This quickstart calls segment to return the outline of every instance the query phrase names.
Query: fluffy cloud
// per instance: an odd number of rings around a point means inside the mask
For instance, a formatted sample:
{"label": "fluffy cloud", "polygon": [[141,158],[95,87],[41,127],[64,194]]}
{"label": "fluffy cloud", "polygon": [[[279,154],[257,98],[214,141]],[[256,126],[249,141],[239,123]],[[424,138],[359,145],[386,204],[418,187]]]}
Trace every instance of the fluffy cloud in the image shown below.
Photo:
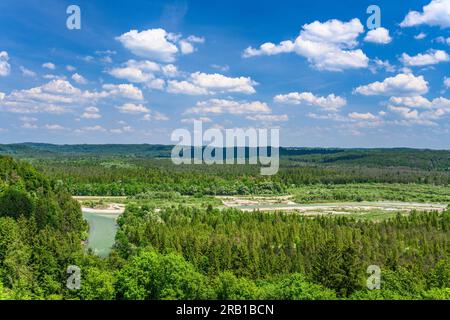
{"label": "fluffy cloud", "polygon": [[416,125],[435,126],[438,124],[434,121],[441,119],[445,115],[450,113],[450,108],[445,109],[441,108],[435,109],[428,111],[422,112],[406,107],[397,106],[393,106],[389,105],[388,109],[399,116],[402,120],[395,123],[402,125]]}
{"label": "fluffy cloud", "polygon": [[70,112],[75,108],[88,105],[94,103],[98,100],[111,98],[118,99],[122,99],[143,100],[142,92],[137,88],[129,84],[111,85],[106,83],[103,87],[103,91],[98,92],[84,91],[75,87],[66,80],[59,79],[53,80],[43,85],[29,89],[17,90],[13,91],[0,100],[0,110],[9,112],[20,113],[53,113],[58,114]]}
{"label": "fluffy cloud", "polygon": [[332,94],[325,97],[317,96],[310,92],[293,92],[288,94],[282,95],[278,95],[274,97],[274,101],[278,103],[283,103],[297,105],[305,104],[308,105],[317,106],[329,111],[336,111],[342,107],[346,105],[346,99],[336,95]]}
{"label": "fluffy cloud", "polygon": [[56,68],[55,64],[51,63],[52,62],[48,62],[43,64],[42,63],[42,67],[47,69],[54,70]]}
{"label": "fluffy cloud", "polygon": [[180,52],[183,54],[189,54],[195,51],[194,43],[203,43],[205,39],[195,36],[191,36],[185,39],[180,39],[181,36],[170,33],[161,28],[156,29],[150,29],[142,31],[132,30],[116,38],[126,48],[136,55],[145,58],[154,59],[165,62],[172,62],[176,60],[176,55]]}
{"label": "fluffy cloud", "polygon": [[137,68],[127,67],[123,67],[119,68],[114,68],[108,71],[109,74],[114,77],[119,79],[123,79],[136,83],[141,83],[146,82],[154,78],[153,74],[143,72],[143,71]]}
{"label": "fluffy cloud", "polygon": [[232,114],[240,114],[263,113],[270,113],[271,110],[267,104],[259,101],[248,102],[244,101],[238,101],[223,99],[210,99],[210,100],[198,102],[195,107],[186,110],[187,114],[191,113],[204,114],[208,113],[217,114],[223,114],[227,113]]}
{"label": "fluffy cloud", "polygon": [[145,84],[146,87],[152,89],[162,90],[165,88],[166,82],[165,80],[161,79],[153,79],[151,80]]}
{"label": "fluffy cloud", "polygon": [[127,103],[119,107],[117,107],[121,113],[134,114],[147,113],[151,111],[143,105],[141,104],[140,104]]}
{"label": "fluffy cloud", "polygon": [[[399,116],[402,120],[396,123],[403,125],[420,125],[435,126],[437,125],[436,121],[449,114],[450,114],[450,99],[439,97],[429,101],[427,98],[420,96],[413,96],[411,97],[391,97],[389,101],[388,109]],[[425,111],[420,111],[421,109],[425,109]]]}
{"label": "fluffy cloud", "polygon": [[221,74],[213,73],[215,74],[209,74],[198,72],[191,74],[187,80],[179,81],[176,80],[168,81],[168,85],[167,92],[174,93],[196,95],[203,95],[219,93],[237,93],[252,94],[256,92],[254,86],[258,84],[249,77],[228,77]]}
{"label": "fluffy cloud", "polygon": [[178,52],[177,46],[169,40],[169,34],[163,29],[160,28],[156,29],[151,29],[143,31],[131,30],[129,32],[125,33],[115,39],[121,42],[124,47],[128,49],[134,54],[141,57],[155,59],[166,62],[171,62],[175,60],[175,56]]}
{"label": "fluffy cloud", "polygon": [[232,92],[239,93],[252,94],[256,92],[253,86],[258,84],[249,77],[240,77],[234,78],[215,73],[213,74],[209,74],[198,72],[191,74],[190,79],[193,84],[211,91],[226,92]]}
{"label": "fluffy cloud", "polygon": [[174,77],[179,75],[179,72],[176,66],[172,64],[168,64],[161,67],[161,70],[164,75],[168,77]]}
{"label": "fluffy cloud", "polygon": [[373,95],[400,96],[414,96],[424,94],[428,92],[428,82],[421,76],[417,76],[417,77],[412,74],[399,74],[394,77],[389,77],[381,82],[377,81],[369,84],[357,87],[354,92],[364,95],[372,96]]}
{"label": "fluffy cloud", "polygon": [[276,55],[282,53],[289,53],[294,51],[295,49],[295,45],[292,41],[288,40],[287,41],[283,41],[279,44],[277,45],[269,42],[267,43],[262,44],[259,48],[260,49],[255,49],[251,47],[248,47],[244,52],[242,56],[246,58],[256,56],[265,55],[269,56],[272,55]]}
{"label": "fluffy cloud", "polygon": [[369,59],[360,49],[354,50],[343,50],[336,46],[325,43],[306,41],[296,41],[297,47],[296,52],[306,57],[311,64],[319,70],[338,71],[355,68],[366,68],[368,65]]}
{"label": "fluffy cloud", "polygon": [[178,94],[197,95],[205,95],[209,94],[208,90],[205,89],[195,85],[187,81],[183,81],[171,80],[172,81],[168,81],[167,91],[170,93]]}
{"label": "fluffy cloud", "polygon": [[357,37],[365,30],[359,19],[353,19],[348,22],[344,22],[334,19],[322,23],[318,21],[303,26],[299,36],[294,41],[288,40],[280,42],[280,44],[266,43],[262,45],[257,49],[250,47],[244,51],[243,57],[249,57],[263,55],[273,55],[282,53],[295,52],[300,55],[305,57],[314,67],[320,70],[336,71],[340,71],[351,68],[364,68],[368,66],[369,58],[359,49],[352,49],[358,44]]}
{"label": "fluffy cloud", "polygon": [[386,44],[391,43],[392,39],[389,34],[389,30],[382,27],[381,27],[368,31],[367,35],[365,36],[364,41],[369,42],[371,42],[381,44]]}
{"label": "fluffy cloud", "polygon": [[404,106],[412,108],[422,108],[426,109],[437,108],[450,108],[450,99],[442,97],[436,98],[430,101],[426,98],[422,96],[411,96],[409,97],[391,97],[389,101],[392,104],[399,106]]}
{"label": "fluffy cloud", "polygon": [[12,92],[0,101],[0,107],[3,111],[19,113],[34,113],[38,112],[59,113],[63,113],[68,111],[66,106],[80,101],[83,97],[83,92],[76,88],[66,81],[62,80],[54,80],[41,86],[22,90],[16,90]]}
{"label": "fluffy cloud", "polygon": [[361,113],[353,112],[348,115],[348,117],[351,119],[358,120],[373,121],[378,120],[378,117],[369,112],[367,113]]}
{"label": "fluffy cloud", "polygon": [[98,119],[102,117],[99,113],[101,111],[96,107],[87,107],[86,109],[85,107],[85,111],[82,115],[81,118],[88,119]]}
{"label": "fluffy cloud", "polygon": [[183,55],[184,54],[189,54],[194,52],[194,46],[189,42],[183,40],[181,41],[180,42],[180,49]]}
{"label": "fluffy cloud", "polygon": [[180,40],[179,43],[181,53],[187,55],[185,54],[190,54],[196,51],[196,49],[194,46],[195,43],[204,43],[204,41],[205,41],[203,37],[198,37],[190,35],[188,38]]}
{"label": "fluffy cloud", "polygon": [[86,84],[88,81],[81,75],[77,73],[76,73],[74,74],[73,74],[71,78],[77,83],[80,84]]}
{"label": "fluffy cloud", "polygon": [[165,65],[161,65],[152,61],[144,60],[143,61],[129,60],[122,67],[118,67],[111,69],[107,71],[110,75],[119,79],[125,79],[131,82],[136,83],[143,83],[150,88],[163,90],[165,84],[165,80],[157,78],[155,74],[159,73],[167,77],[172,77],[178,75],[177,67],[172,64]]}
{"label": "fluffy cloud", "polygon": [[410,11],[403,20],[400,25],[402,27],[408,27],[420,25],[424,24],[432,26],[440,26],[441,28],[445,28],[450,27],[450,1],[446,0],[433,0],[423,8],[422,12],[414,11]]}
{"label": "fluffy cloud", "polygon": [[134,100],[142,100],[144,99],[142,91],[138,88],[131,84],[121,84],[117,85],[111,84],[106,84],[102,86],[102,88],[107,91],[107,95],[113,95]]}
{"label": "fluffy cloud", "polygon": [[441,50],[430,50],[423,54],[419,54],[415,56],[410,56],[404,52],[402,55],[401,60],[405,66],[419,66],[432,65],[437,64],[441,62],[446,62],[450,60],[449,55],[445,51]]}
{"label": "fluffy cloud", "polygon": [[357,45],[357,41],[356,39],[364,30],[364,29],[359,19],[355,18],[346,23],[336,19],[329,20],[323,23],[316,21],[310,24],[305,24],[300,35],[302,39],[315,42],[320,42],[333,43],[340,46],[353,47]]}
{"label": "fluffy cloud", "polygon": [[8,53],[5,51],[1,51],[0,54],[0,76],[8,76],[10,73],[10,64],[8,63],[9,59]]}

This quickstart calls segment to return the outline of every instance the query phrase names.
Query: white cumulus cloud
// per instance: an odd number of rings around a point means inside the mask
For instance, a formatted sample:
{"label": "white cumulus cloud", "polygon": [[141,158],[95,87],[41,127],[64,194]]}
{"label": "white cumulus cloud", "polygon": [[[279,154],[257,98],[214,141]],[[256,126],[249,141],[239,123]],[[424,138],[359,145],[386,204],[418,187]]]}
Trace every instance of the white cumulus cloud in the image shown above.
{"label": "white cumulus cloud", "polygon": [[392,40],[391,36],[389,34],[389,30],[385,28],[381,27],[368,31],[366,37],[365,35],[364,41],[369,42],[371,42],[381,44],[387,44],[391,42]]}
{"label": "white cumulus cloud", "polygon": [[357,120],[373,121],[378,120],[378,117],[369,112],[365,113],[351,112],[353,113],[348,114],[348,117],[352,119]]}
{"label": "white cumulus cloud", "polygon": [[139,104],[127,103],[119,107],[117,107],[121,113],[134,114],[147,113],[151,111],[142,104]]}
{"label": "white cumulus cloud", "polygon": [[424,24],[432,26],[440,26],[441,28],[445,28],[450,27],[450,0],[432,0],[430,3],[424,6],[422,12],[414,11],[410,11],[403,20],[400,25],[402,27],[410,27]]}
{"label": "white cumulus cloud", "polygon": [[100,110],[96,107],[88,107],[84,109],[86,110],[85,111],[82,115],[81,118],[88,119],[98,119],[102,117],[100,113],[99,114]]}
{"label": "white cumulus cloud", "polygon": [[267,104],[263,102],[257,101],[248,102],[246,101],[238,101],[226,99],[210,99],[210,100],[198,102],[195,106],[185,111],[187,114],[191,113],[204,114],[208,113],[217,114],[239,114],[262,113],[270,113],[271,110]]}
{"label": "white cumulus cloud", "polygon": [[176,45],[169,40],[169,34],[163,29],[160,28],[156,29],[150,29],[139,32],[138,30],[131,30],[116,38],[124,47],[128,49],[134,54],[141,57],[160,60],[166,62],[172,62],[175,60],[175,56],[179,51]]}
{"label": "white cumulus cloud", "polygon": [[428,92],[428,83],[423,76],[417,76],[417,77],[412,74],[405,74],[401,73],[393,77],[389,77],[385,79],[381,82],[379,81],[371,83],[367,85],[360,86],[355,89],[354,92],[364,95],[370,96],[375,95],[398,96],[414,96],[424,94]]}
{"label": "white cumulus cloud", "polygon": [[304,104],[307,105],[317,106],[326,110],[331,111],[336,111],[347,104],[346,99],[336,95],[332,94],[325,96],[317,96],[310,92],[293,92],[286,94],[281,94],[274,97],[274,101],[278,103],[283,103],[287,104],[300,105]]}
{"label": "white cumulus cloud", "polygon": [[194,43],[204,43],[204,38],[194,36],[190,36],[185,39],[181,39],[181,35],[170,33],[161,28],[155,28],[142,31],[134,30],[129,31],[116,38],[126,48],[136,55],[148,59],[153,59],[164,62],[174,62],[178,53],[189,54],[195,51]]}
{"label": "white cumulus cloud", "polygon": [[412,96],[408,97],[391,97],[389,101],[391,103],[398,106],[404,106],[412,108],[422,108],[426,109],[437,108],[450,108],[450,100],[444,97],[440,97],[430,100],[422,96]]}
{"label": "white cumulus cloud", "polygon": [[252,94],[256,92],[254,87],[258,84],[249,77],[228,77],[218,73],[210,74],[199,72],[194,72],[187,79],[182,81],[174,80],[168,81],[167,91],[170,93],[197,95],[203,95],[219,93],[237,93]]}
{"label": "white cumulus cloud", "polygon": [[199,95],[206,95],[210,93],[204,88],[195,85],[190,82],[186,81],[184,81],[170,80],[169,82],[168,80],[167,92],[175,94]]}
{"label": "white cumulus cloud", "polygon": [[417,54],[416,56],[410,56],[404,52],[400,58],[404,65],[409,66],[419,66],[432,65],[437,64],[441,62],[446,62],[450,60],[449,55],[445,51],[441,50],[433,50],[432,49],[424,53]]}
{"label": "white cumulus cloud", "polygon": [[263,44],[257,49],[250,47],[243,52],[243,57],[248,58],[248,57],[264,55],[274,55],[284,53],[294,52],[306,58],[310,62],[312,66],[320,70],[337,71],[354,68],[367,68],[369,60],[361,49],[353,49],[358,44],[357,37],[365,30],[359,19],[354,18],[348,22],[344,22],[334,19],[323,22],[316,21],[303,26],[299,36],[294,41],[288,40],[282,41],[277,45],[269,42]]}
{"label": "white cumulus cloud", "polygon": [[101,87],[107,91],[108,95],[112,95],[119,96],[130,99],[135,100],[142,100],[144,99],[142,91],[138,88],[131,84],[120,84],[116,85],[112,84],[105,84]]}

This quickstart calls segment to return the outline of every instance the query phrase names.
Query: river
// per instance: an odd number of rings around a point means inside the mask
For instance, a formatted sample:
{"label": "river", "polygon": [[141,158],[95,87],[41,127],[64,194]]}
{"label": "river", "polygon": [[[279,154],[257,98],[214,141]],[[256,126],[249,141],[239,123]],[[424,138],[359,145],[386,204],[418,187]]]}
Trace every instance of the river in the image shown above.
{"label": "river", "polygon": [[122,213],[109,213],[105,214],[100,210],[97,212],[93,210],[87,210],[83,209],[83,215],[84,219],[88,222],[89,226],[89,235],[87,247],[93,250],[95,254],[101,257],[107,257],[111,251],[112,247],[115,242],[115,237],[118,227],[116,221],[117,217]]}

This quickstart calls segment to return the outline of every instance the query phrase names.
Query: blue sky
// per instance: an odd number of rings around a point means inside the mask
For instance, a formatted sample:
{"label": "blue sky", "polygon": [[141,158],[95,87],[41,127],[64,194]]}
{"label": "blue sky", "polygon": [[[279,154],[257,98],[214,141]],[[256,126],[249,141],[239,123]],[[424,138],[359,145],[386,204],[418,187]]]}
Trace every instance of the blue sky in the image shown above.
{"label": "blue sky", "polygon": [[[193,119],[202,119],[205,127],[228,128],[279,128],[281,146],[359,147],[391,147],[450,148],[449,52],[450,38],[450,0],[400,1],[150,1],[4,1],[0,3],[0,106],[0,143],[22,142],[79,143],[170,143],[170,133],[177,128],[191,128]],[[68,30],[66,8],[73,3],[81,8],[81,30]],[[381,26],[373,31],[367,27],[367,6],[377,4],[381,10]]]}

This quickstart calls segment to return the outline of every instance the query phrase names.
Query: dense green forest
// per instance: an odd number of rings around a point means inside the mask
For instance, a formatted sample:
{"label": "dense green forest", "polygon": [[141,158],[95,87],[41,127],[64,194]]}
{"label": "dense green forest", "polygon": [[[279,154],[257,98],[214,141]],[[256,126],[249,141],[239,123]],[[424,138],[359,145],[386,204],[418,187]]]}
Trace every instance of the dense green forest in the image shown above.
{"label": "dense green forest", "polygon": [[[64,146],[24,144],[0,146],[0,153],[13,156],[0,156],[0,299],[450,299],[450,211],[400,213],[379,221],[357,219],[353,216],[305,216],[288,213],[243,212],[233,209],[218,210],[213,195],[272,195],[291,194],[297,202],[398,200],[449,203],[449,181],[450,151],[399,149],[384,150],[342,149],[281,149],[281,167],[277,176],[261,177],[257,166],[174,166],[167,157],[168,147],[140,145],[130,146]],[[82,216],[80,205],[70,195],[127,195],[127,209],[119,219],[115,245],[108,258],[100,258],[84,248],[88,227]],[[381,290],[366,289],[367,268],[370,264],[381,267]],[[67,269],[71,264],[81,268],[82,285],[78,291],[66,288]],[[190,206],[190,202],[204,203],[200,206]]]}
{"label": "dense green forest", "polygon": [[383,183],[450,185],[450,151],[421,150],[411,149],[330,149],[308,148],[280,148],[280,171],[275,176],[261,176],[257,165],[174,165],[169,158],[171,146],[137,145],[72,145],[20,144],[16,145],[0,145],[0,153],[10,154],[19,159],[27,160],[47,176],[54,180],[64,182],[72,195],[93,195],[116,196],[135,195],[149,190],[158,191],[175,191],[185,195],[231,195],[266,194],[285,194],[289,188],[314,184]]}
{"label": "dense green forest", "polygon": [[66,267],[81,258],[83,254],[82,241],[86,234],[87,226],[82,218],[79,204],[71,198],[70,194],[57,184],[53,183],[29,165],[22,162],[17,162],[7,157],[0,157],[0,297],[7,297],[23,299],[62,296],[65,289]]}
{"label": "dense green forest", "polygon": [[[120,227],[114,254],[127,261],[119,274],[118,283],[119,297],[144,298],[194,298],[247,299],[251,298],[272,299],[335,299],[339,298],[356,299],[450,299],[450,212],[401,215],[381,223],[365,222],[347,218],[320,217],[311,218],[287,214],[245,213],[235,210],[228,210],[175,208],[156,213],[149,208],[129,207],[126,213],[119,220]],[[157,260],[170,258],[184,262],[187,281],[175,290],[154,288],[151,283],[158,280],[158,276],[146,263],[159,265]],[[366,289],[366,270],[369,265],[379,265],[382,271],[382,290],[370,291]],[[196,289],[191,283],[198,283]]]}

